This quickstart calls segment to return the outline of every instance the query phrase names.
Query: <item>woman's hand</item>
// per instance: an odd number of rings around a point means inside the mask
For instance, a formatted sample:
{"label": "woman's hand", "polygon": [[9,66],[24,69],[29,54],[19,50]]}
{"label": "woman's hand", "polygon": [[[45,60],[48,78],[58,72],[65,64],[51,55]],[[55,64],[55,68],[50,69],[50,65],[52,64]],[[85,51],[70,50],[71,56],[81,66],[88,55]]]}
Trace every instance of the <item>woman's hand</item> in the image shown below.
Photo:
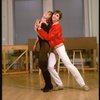
{"label": "woman's hand", "polygon": [[41,29],[41,25],[42,23],[40,19],[37,19],[34,26],[34,30],[35,30],[37,35],[42,39],[44,39],[39,35],[38,30],[39,29]]}
{"label": "woman's hand", "polygon": [[37,33],[37,30],[40,26],[40,19],[37,19],[34,26],[34,29]]}

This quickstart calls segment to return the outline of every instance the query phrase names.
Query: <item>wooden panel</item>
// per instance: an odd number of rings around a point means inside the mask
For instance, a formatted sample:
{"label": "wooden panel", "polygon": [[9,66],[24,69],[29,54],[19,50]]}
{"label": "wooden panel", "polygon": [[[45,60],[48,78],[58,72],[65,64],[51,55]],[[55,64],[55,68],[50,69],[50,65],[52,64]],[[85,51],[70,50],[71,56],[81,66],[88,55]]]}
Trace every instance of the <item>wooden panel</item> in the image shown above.
{"label": "wooden panel", "polygon": [[[37,39],[28,39],[28,47],[29,51],[32,51],[33,49],[34,44],[36,40]],[[39,42],[36,47],[36,51],[39,51],[40,45],[39,47]]]}
{"label": "wooden panel", "polygon": [[[97,45],[96,41],[96,37],[80,37],[78,38],[65,38],[65,42],[64,42],[66,49],[96,49],[97,48],[96,44]],[[28,39],[28,46],[29,50],[32,50],[33,48],[34,43],[36,39]]]}
{"label": "wooden panel", "polygon": [[29,50],[33,50],[33,46],[35,42],[36,39],[28,39],[28,48]]}
{"label": "wooden panel", "polygon": [[97,45],[96,47],[97,43],[96,42],[96,37],[80,37],[78,38],[65,38],[65,46],[67,50],[70,49],[96,49]]}
{"label": "wooden panel", "polygon": [[2,50],[28,50],[28,46],[26,45],[4,45],[3,47],[2,45]]}

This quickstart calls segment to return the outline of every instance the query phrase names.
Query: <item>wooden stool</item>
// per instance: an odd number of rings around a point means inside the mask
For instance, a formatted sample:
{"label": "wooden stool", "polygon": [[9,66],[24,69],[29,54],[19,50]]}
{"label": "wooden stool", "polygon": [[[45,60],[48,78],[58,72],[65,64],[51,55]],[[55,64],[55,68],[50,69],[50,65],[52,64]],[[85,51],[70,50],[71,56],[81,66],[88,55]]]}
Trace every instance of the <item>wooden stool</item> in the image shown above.
{"label": "wooden stool", "polygon": [[[83,60],[82,54],[81,50],[73,50],[73,62],[74,66],[76,64],[81,64],[82,70],[83,74],[84,73]],[[75,62],[75,57],[76,59],[75,55],[76,57],[76,53],[79,53],[80,59],[81,61],[79,63]]]}

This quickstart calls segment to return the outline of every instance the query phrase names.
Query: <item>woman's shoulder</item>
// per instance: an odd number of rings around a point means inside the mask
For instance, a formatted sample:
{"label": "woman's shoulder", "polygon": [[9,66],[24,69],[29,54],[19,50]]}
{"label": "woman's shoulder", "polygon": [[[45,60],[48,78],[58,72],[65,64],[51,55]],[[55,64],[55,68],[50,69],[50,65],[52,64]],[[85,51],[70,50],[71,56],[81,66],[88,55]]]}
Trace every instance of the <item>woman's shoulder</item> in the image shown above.
{"label": "woman's shoulder", "polygon": [[47,23],[42,22],[41,26],[42,25],[46,25],[47,27]]}
{"label": "woman's shoulder", "polygon": [[46,27],[49,26],[45,23],[42,23],[41,26],[42,27]]}

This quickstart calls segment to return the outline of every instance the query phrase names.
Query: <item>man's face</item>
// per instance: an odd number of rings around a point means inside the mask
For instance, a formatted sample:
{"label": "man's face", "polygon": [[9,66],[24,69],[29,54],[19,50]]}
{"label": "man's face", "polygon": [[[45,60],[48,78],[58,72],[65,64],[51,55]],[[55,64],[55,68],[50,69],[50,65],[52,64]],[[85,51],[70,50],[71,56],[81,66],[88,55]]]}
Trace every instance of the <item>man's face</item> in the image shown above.
{"label": "man's face", "polygon": [[52,21],[55,22],[59,21],[60,15],[58,13],[54,13],[52,17]]}

